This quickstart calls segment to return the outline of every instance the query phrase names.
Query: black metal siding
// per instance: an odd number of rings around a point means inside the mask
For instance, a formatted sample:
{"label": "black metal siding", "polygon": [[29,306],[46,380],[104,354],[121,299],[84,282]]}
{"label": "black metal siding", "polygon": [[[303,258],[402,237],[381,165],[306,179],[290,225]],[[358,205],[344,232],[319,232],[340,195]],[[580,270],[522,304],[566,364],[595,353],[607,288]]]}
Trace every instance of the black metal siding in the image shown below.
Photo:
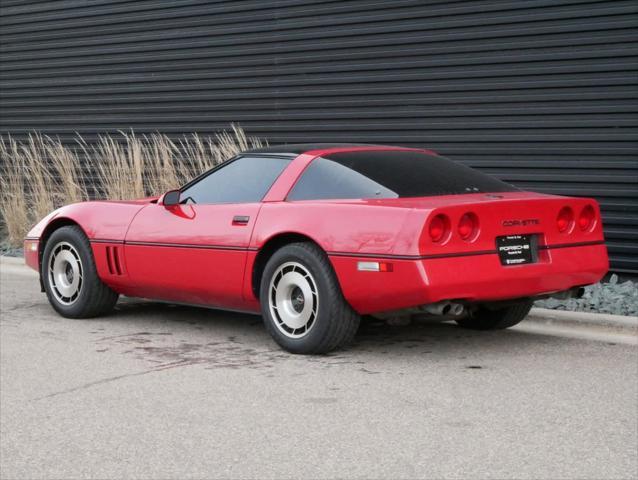
{"label": "black metal siding", "polygon": [[19,137],[34,129],[66,138],[77,132],[92,140],[100,132],[134,128],[138,132],[160,131],[173,135],[195,131],[205,133],[239,122],[250,134],[265,137],[270,143],[341,141],[426,146],[527,189],[559,194],[592,196],[601,201],[613,268],[638,272],[638,4],[634,1],[404,1],[361,0],[357,1],[251,0],[242,1],[82,0],[40,1],[2,0],[0,40],[2,51],[0,132]]}

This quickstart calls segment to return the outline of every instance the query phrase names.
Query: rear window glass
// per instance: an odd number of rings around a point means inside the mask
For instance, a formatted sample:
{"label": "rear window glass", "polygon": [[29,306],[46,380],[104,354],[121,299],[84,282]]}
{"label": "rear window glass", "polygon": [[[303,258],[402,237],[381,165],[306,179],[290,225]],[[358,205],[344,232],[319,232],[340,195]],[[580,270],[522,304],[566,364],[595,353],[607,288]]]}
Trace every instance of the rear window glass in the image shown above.
{"label": "rear window glass", "polygon": [[315,159],[306,169],[289,194],[288,200],[379,198],[415,197],[485,192],[497,192],[514,191],[518,189],[497,179],[443,157],[412,151],[365,151],[339,153]]}

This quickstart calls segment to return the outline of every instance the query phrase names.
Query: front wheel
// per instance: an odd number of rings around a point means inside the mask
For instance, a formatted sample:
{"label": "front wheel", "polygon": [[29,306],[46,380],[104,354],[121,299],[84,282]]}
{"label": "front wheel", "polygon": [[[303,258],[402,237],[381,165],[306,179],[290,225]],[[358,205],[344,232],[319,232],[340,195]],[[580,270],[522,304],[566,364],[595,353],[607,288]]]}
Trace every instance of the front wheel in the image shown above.
{"label": "front wheel", "polygon": [[260,288],[260,302],[265,325],[270,334],[281,347],[293,353],[306,354],[317,354],[329,352],[350,342],[358,329],[360,317],[344,299],[334,272],[325,253],[315,244],[303,242],[288,245],[275,252],[267,263],[263,273]]}
{"label": "front wheel", "polygon": [[470,311],[468,317],[456,320],[457,324],[464,328],[479,330],[492,330],[505,329],[513,326],[521,322],[529,313],[534,303],[530,300],[524,300],[506,307],[491,309],[484,307],[480,307],[474,311]]}
{"label": "front wheel", "polygon": [[98,316],[111,310],[117,301],[118,295],[100,280],[97,273],[91,248],[89,241],[82,230],[77,226],[64,226],[54,231],[47,241],[42,258],[41,274],[49,302],[56,311],[64,317],[75,318],[86,318]]}

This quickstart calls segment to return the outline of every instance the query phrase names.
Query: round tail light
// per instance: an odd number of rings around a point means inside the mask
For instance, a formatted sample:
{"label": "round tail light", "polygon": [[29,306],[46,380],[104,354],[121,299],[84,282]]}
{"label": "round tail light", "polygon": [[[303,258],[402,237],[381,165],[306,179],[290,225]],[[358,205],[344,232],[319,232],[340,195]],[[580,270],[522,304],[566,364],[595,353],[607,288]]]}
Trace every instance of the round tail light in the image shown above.
{"label": "round tail light", "polygon": [[429,233],[430,237],[433,242],[438,243],[442,242],[448,238],[450,231],[450,220],[446,215],[442,214],[437,214],[431,221],[429,225]]}
{"label": "round tail light", "polygon": [[574,215],[573,210],[569,207],[565,207],[560,210],[557,219],[557,227],[560,233],[566,233],[572,230],[574,223]]}
{"label": "round tail light", "polygon": [[478,231],[478,217],[474,213],[468,212],[463,215],[460,220],[457,228],[459,235],[462,239],[467,241],[471,240],[475,238]]}
{"label": "round tail light", "polygon": [[581,231],[587,231],[591,230],[595,223],[596,218],[596,214],[594,208],[590,205],[586,205],[583,209],[580,214],[578,220],[578,225]]}

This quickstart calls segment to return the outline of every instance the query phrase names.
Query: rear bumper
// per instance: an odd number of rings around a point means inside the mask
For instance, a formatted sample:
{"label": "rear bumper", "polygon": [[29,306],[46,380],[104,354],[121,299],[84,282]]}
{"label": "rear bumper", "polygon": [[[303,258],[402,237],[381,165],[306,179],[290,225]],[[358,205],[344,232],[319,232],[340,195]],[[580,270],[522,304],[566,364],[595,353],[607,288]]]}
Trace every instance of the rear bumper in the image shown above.
{"label": "rear bumper", "polygon": [[480,255],[410,260],[381,258],[376,260],[392,263],[392,272],[357,271],[358,261],[375,261],[374,258],[361,258],[345,256],[330,256],[345,297],[357,312],[365,314],[408,308],[445,300],[494,301],[536,296],[566,290],[573,287],[591,284],[600,280],[608,270],[608,259],[606,247],[602,244],[543,250],[538,263],[503,267],[497,254],[491,253]]}

